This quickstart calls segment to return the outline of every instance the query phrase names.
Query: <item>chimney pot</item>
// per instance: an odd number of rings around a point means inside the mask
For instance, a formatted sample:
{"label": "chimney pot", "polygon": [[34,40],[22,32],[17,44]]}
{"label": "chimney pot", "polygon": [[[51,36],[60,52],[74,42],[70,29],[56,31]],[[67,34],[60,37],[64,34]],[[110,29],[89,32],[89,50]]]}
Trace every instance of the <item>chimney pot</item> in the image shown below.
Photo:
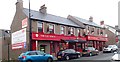
{"label": "chimney pot", "polygon": [[100,21],[100,25],[104,25],[104,21]]}
{"label": "chimney pot", "polygon": [[45,4],[41,6],[39,10],[39,12],[43,13],[44,14],[48,13],[47,12],[47,7],[45,7]]}
{"label": "chimney pot", "polygon": [[94,17],[90,16],[89,21],[92,22],[93,22],[93,18]]}

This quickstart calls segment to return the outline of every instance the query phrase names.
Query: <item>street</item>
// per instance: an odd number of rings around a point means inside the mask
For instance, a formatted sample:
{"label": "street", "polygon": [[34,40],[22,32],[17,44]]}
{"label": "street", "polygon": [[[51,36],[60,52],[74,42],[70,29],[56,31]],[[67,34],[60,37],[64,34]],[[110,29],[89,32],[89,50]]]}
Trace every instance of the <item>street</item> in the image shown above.
{"label": "street", "polygon": [[81,57],[77,59],[73,59],[68,61],[56,61],[59,62],[120,62],[120,61],[115,61],[111,60],[111,57],[115,54],[113,53],[100,53],[99,55],[88,57]]}

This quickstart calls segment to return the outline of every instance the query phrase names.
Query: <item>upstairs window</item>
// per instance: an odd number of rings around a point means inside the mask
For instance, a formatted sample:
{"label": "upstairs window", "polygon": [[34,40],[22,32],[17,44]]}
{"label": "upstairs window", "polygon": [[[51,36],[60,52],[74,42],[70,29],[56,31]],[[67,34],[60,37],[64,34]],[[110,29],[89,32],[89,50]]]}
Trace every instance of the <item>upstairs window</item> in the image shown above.
{"label": "upstairs window", "polygon": [[49,33],[54,33],[54,25],[53,24],[49,24],[47,30]]}
{"label": "upstairs window", "polygon": [[97,35],[99,35],[99,27],[97,30]]}
{"label": "upstairs window", "polygon": [[91,33],[93,36],[94,32],[94,28],[91,28]]}
{"label": "upstairs window", "polygon": [[68,35],[73,35],[74,33],[74,28],[70,27],[68,29]]}
{"label": "upstairs window", "polygon": [[65,27],[64,26],[60,26],[60,34],[65,34]]}
{"label": "upstairs window", "polygon": [[81,36],[81,33],[79,32],[81,32],[79,28],[77,31],[78,32],[78,36]]}
{"label": "upstairs window", "polygon": [[39,20],[37,26],[38,24],[38,32],[43,32],[43,23],[40,21]]}
{"label": "upstairs window", "polygon": [[82,34],[82,36],[86,36],[86,29],[83,29]]}
{"label": "upstairs window", "polygon": [[100,35],[103,35],[103,30],[101,30],[100,33]]}

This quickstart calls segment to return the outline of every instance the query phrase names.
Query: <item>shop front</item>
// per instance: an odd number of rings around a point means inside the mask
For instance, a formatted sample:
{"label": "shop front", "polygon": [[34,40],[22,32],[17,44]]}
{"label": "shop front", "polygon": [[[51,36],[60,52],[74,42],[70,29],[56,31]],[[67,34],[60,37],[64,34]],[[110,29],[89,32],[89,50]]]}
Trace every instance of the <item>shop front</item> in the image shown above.
{"label": "shop front", "polygon": [[56,55],[59,50],[68,49],[73,49],[78,50],[78,44],[80,44],[81,42],[81,44],[86,42],[83,41],[85,38],[73,36],[68,36],[55,34],[51,34],[37,33],[32,33],[32,41],[33,39],[32,44],[32,50],[38,50],[42,51],[46,53],[52,54],[53,56],[57,56]]}
{"label": "shop front", "polygon": [[107,37],[100,36],[96,36],[88,35],[87,37],[86,35],[87,42],[88,40],[87,44],[88,48],[90,46],[94,47],[99,50],[102,51],[104,46],[105,46],[105,42],[109,41],[108,40]]}

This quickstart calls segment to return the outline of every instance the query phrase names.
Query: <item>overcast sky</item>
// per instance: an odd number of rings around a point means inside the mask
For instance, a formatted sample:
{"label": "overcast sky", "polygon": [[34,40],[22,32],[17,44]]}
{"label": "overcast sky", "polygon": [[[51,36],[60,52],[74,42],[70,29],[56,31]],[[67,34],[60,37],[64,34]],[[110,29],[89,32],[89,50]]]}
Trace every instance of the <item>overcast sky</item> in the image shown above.
{"label": "overcast sky", "polygon": [[[67,18],[68,15],[71,15],[76,16],[81,18],[86,19],[88,20],[90,16],[93,16],[94,21],[93,19],[93,21],[98,24],[99,24],[101,20],[104,20],[105,22],[105,24],[113,26],[118,25],[118,1],[120,1],[120,0],[31,0],[29,1],[31,1],[31,9],[36,10],[38,11],[41,5],[45,4],[47,8],[47,13],[48,13],[59,16]],[[16,6],[15,4],[17,0],[2,0],[0,3],[0,9],[1,7],[0,14],[0,29],[10,29],[10,26],[11,24],[16,11]],[[30,0],[27,0],[23,0],[24,3],[23,4],[25,8],[28,8],[28,1]]]}

